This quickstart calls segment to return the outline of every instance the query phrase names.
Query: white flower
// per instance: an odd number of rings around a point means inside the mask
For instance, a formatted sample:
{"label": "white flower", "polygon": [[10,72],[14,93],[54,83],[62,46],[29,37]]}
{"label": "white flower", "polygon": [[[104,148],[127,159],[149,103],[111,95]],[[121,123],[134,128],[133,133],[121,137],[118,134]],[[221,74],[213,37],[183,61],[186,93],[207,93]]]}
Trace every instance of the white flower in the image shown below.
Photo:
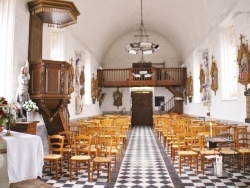
{"label": "white flower", "polygon": [[36,103],[31,100],[27,101],[26,100],[23,106],[23,109],[29,112],[31,111],[35,111],[38,110],[38,106],[37,108]]}

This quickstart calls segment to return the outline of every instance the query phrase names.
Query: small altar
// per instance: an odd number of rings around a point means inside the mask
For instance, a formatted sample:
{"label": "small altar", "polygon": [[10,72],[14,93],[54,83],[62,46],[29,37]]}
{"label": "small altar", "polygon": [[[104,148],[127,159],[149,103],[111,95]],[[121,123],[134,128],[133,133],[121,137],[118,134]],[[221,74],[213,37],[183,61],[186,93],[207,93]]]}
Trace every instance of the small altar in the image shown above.
{"label": "small altar", "polygon": [[14,131],[24,133],[36,135],[37,122],[38,123],[40,122],[38,121],[33,121],[29,122],[16,122],[14,126],[11,127],[11,131]]}

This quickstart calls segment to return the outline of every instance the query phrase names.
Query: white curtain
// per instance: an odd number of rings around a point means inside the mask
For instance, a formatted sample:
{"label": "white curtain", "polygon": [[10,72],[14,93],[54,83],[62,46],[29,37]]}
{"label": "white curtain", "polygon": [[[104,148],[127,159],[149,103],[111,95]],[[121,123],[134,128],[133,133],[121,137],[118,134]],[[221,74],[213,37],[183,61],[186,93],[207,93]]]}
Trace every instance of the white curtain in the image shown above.
{"label": "white curtain", "polygon": [[1,75],[0,82],[0,97],[6,97],[8,101],[12,100],[13,98],[13,61],[14,39],[14,34],[15,16],[15,12],[16,0],[0,0],[0,77]]}

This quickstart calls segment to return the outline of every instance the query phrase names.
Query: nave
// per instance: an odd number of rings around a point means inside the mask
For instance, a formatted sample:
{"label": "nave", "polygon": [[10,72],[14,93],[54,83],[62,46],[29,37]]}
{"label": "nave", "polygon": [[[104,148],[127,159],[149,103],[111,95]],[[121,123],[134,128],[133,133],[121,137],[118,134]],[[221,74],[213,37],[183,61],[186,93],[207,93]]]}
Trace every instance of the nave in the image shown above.
{"label": "nave", "polygon": [[228,178],[217,178],[211,171],[206,170],[204,176],[200,170],[197,176],[195,173],[195,167],[191,171],[188,165],[182,165],[182,175],[179,177],[178,170],[178,156],[173,165],[169,158],[170,157],[165,148],[164,150],[162,143],[155,136],[153,128],[150,126],[134,126],[129,136],[129,141],[120,167],[118,168],[119,172],[117,173],[112,170],[112,183],[107,183],[107,174],[102,172],[99,178],[94,173],[94,178],[92,183],[87,181],[87,171],[80,171],[79,175],[74,177],[71,183],[69,180],[69,174],[66,163],[63,172],[63,176],[57,181],[55,180],[54,175],[49,174],[49,171],[44,171],[43,181],[55,187],[91,188],[92,187],[135,187],[139,188],[140,187],[175,187],[179,188],[184,187],[196,187],[203,188],[207,187],[216,188],[245,188],[250,187],[250,171],[248,168],[245,174],[242,174],[237,171],[232,171],[229,169],[225,168],[226,173],[228,174]]}

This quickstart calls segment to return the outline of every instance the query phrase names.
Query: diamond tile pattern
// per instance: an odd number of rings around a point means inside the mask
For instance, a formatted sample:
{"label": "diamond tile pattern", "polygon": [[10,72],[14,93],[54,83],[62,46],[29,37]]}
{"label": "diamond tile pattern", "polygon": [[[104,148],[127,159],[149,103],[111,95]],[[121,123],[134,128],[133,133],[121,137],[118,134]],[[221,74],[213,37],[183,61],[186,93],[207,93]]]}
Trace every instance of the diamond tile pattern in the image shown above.
{"label": "diamond tile pattern", "polygon": [[[193,188],[195,187],[204,188],[208,187],[213,188],[250,188],[250,169],[248,165],[246,169],[245,175],[235,168],[229,168],[224,165],[223,168],[229,177],[225,178],[219,178],[206,168],[204,176],[199,168],[199,174],[197,176],[194,169],[190,170],[188,165],[182,164],[182,175],[179,177],[179,172],[178,155],[173,165],[171,161],[170,161],[168,152],[163,146],[160,140],[155,137],[154,132],[151,126],[134,126],[131,133],[126,151],[118,174],[112,169],[112,182],[107,184],[107,174],[103,172],[101,173],[99,179],[95,173],[93,182],[87,182],[87,173],[84,169],[78,173],[78,176],[74,175],[72,182],[69,181],[69,173],[67,167],[67,163],[64,163],[63,174],[56,182],[54,175],[47,171],[43,171],[43,176],[41,180],[49,184],[59,188],[63,187],[82,188],[104,188],[102,187],[111,188],[115,187],[118,188],[125,188],[129,187],[134,188],[139,188],[143,187],[148,188],[161,187],[166,188],[170,187],[183,188]],[[119,160],[118,164],[120,164]]]}
{"label": "diamond tile pattern", "polygon": [[161,153],[155,140],[151,127],[147,126],[136,126],[133,130],[132,134],[130,138],[129,144],[125,154],[119,174],[116,182],[115,187],[159,187],[174,187],[173,183],[170,176],[162,157]]}

